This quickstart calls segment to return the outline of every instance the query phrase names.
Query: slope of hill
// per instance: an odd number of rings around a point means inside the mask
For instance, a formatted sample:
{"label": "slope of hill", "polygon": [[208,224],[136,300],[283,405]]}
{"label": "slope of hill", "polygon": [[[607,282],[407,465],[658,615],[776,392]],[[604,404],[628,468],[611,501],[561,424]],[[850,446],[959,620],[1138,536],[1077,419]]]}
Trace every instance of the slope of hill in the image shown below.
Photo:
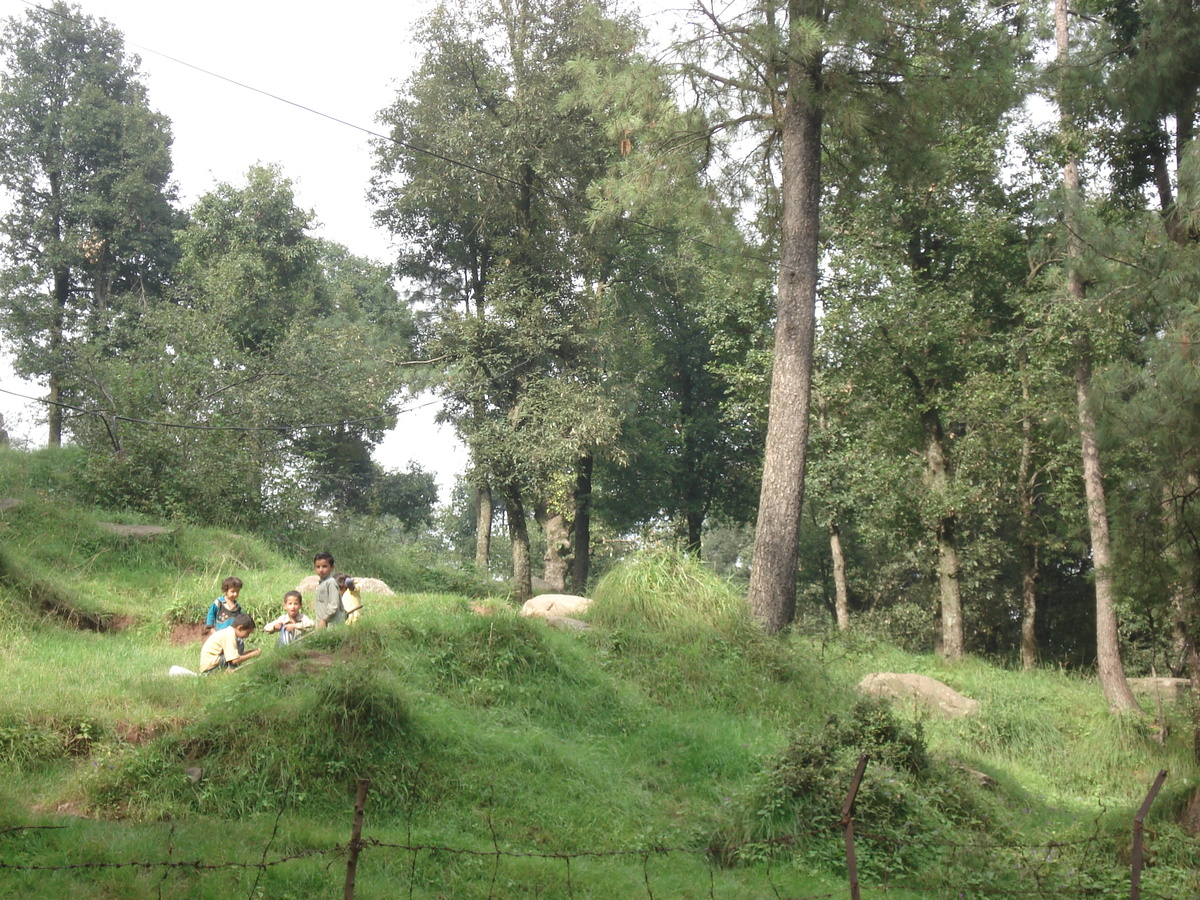
{"label": "slope of hill", "polygon": [[[333,896],[352,870],[358,897],[675,897],[849,896],[841,815],[857,760],[870,755],[855,810],[857,863],[869,896],[1029,896],[1109,895],[1129,890],[1131,817],[1159,768],[1171,772],[1149,818],[1152,864],[1141,877],[1145,896],[1197,897],[1196,841],[1176,824],[1197,780],[1186,710],[1169,708],[1165,743],[1143,722],[1111,719],[1093,682],[1062,672],[1017,673],[972,660],[953,667],[860,638],[764,637],[746,620],[738,593],[690,559],[669,552],[646,553],[598,585],[588,631],[557,631],[499,601],[479,602],[454,594],[407,594],[373,600],[363,625],[315,635],[285,649],[256,634],[263,657],[238,672],[202,678],[169,678],[170,665],[195,666],[198,644],[172,644],[172,625],[200,618],[225,574],[244,578],[249,609],[262,618],[307,571],[307,553],[281,554],[263,539],[172,523],[166,533],[143,537],[113,533],[99,522],[139,523],[79,502],[61,456],[2,453],[0,462],[0,583],[0,769],[0,886],[4,895],[150,897]],[[860,699],[853,685],[874,670],[921,671],[982,702],[978,716],[951,721]],[[355,791],[369,778],[361,858],[348,866]]]}

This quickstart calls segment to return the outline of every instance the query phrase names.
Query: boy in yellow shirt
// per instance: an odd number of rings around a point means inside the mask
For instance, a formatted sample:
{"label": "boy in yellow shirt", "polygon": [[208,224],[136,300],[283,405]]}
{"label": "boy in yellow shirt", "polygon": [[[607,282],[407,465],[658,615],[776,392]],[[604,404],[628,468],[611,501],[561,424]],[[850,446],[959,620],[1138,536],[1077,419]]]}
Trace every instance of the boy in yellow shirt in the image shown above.
{"label": "boy in yellow shirt", "polygon": [[262,650],[257,648],[247,652],[244,648],[244,639],[255,630],[255,623],[252,617],[244,613],[240,613],[233,618],[232,627],[222,628],[212,633],[205,641],[201,650],[200,665],[200,675],[229,668],[236,668],[239,664],[258,656]]}

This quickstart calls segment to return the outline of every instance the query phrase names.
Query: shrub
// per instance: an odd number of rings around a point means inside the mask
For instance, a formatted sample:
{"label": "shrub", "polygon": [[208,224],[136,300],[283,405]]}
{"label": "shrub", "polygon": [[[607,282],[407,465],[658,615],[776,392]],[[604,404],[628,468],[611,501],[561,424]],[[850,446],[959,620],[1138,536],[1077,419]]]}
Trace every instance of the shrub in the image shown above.
{"label": "shrub", "polygon": [[743,592],[704,566],[698,558],[669,547],[655,547],[643,551],[620,563],[602,577],[595,589],[591,617],[593,621],[613,626],[649,627],[669,631],[694,631],[699,628],[732,631],[750,624]]}
{"label": "shrub", "polygon": [[845,716],[831,716],[821,728],[797,728],[782,751],[769,759],[732,822],[715,835],[709,847],[718,860],[726,864],[749,862],[777,855],[789,847],[796,855],[829,870],[840,871],[845,856],[839,828],[841,813],[860,756],[866,754],[871,758],[857,796],[855,818],[884,840],[864,844],[859,850],[859,871],[864,877],[885,878],[917,870],[928,863],[934,850],[933,829],[947,821],[930,799],[930,787],[924,781],[929,765],[922,728],[898,721],[887,704],[867,698],[860,699]]}

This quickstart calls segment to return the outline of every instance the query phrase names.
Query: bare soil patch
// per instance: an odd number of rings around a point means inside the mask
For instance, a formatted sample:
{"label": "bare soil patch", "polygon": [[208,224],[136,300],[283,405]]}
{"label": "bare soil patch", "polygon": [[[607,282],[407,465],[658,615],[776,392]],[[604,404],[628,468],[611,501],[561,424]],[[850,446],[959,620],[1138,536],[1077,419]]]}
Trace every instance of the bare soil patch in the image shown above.
{"label": "bare soil patch", "polygon": [[174,646],[183,646],[201,642],[205,636],[206,626],[202,623],[191,623],[187,624],[178,624],[172,627],[168,642]]}
{"label": "bare soil patch", "polygon": [[331,654],[317,651],[300,652],[281,662],[280,669],[285,673],[290,674],[307,669],[325,669],[335,665],[335,659]]}
{"label": "bare soil patch", "polygon": [[173,720],[158,720],[144,723],[118,721],[114,727],[115,735],[125,743],[133,745],[142,745],[174,730],[180,722]]}

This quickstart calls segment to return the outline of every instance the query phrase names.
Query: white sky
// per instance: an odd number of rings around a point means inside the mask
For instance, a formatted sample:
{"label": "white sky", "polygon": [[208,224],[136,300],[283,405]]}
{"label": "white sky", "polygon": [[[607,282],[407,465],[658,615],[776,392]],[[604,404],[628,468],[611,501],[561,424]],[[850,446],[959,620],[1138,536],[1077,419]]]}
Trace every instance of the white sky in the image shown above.
{"label": "white sky", "polygon": [[[409,40],[414,22],[434,4],[429,0],[384,3],[348,0],[333,4],[297,3],[286,6],[261,0],[219,0],[185,4],[153,0],[82,0],[84,13],[106,19],[123,32],[128,50],[139,55],[151,106],[172,119],[174,176],[185,207],[219,182],[240,182],[248,168],[258,162],[278,164],[294,184],[298,205],[316,212],[318,235],[348,246],[355,253],[382,261],[391,259],[388,235],[374,226],[365,196],[373,164],[366,131],[377,130],[375,114],[391,102],[399,85],[415,65],[419,51]],[[376,453],[377,460],[389,469],[405,468],[411,459],[438,476],[442,502],[447,502],[454,477],[466,464],[466,453],[449,426],[434,425],[437,406],[425,398],[404,415]],[[38,447],[46,440],[41,406],[0,393],[0,409],[10,434]],[[677,17],[666,0],[632,0],[658,29]],[[0,388],[36,397],[45,389],[16,379],[6,361],[0,361]],[[25,15],[31,4],[15,0],[0,0],[0,18]],[[283,99],[274,99],[231,81]]]}

